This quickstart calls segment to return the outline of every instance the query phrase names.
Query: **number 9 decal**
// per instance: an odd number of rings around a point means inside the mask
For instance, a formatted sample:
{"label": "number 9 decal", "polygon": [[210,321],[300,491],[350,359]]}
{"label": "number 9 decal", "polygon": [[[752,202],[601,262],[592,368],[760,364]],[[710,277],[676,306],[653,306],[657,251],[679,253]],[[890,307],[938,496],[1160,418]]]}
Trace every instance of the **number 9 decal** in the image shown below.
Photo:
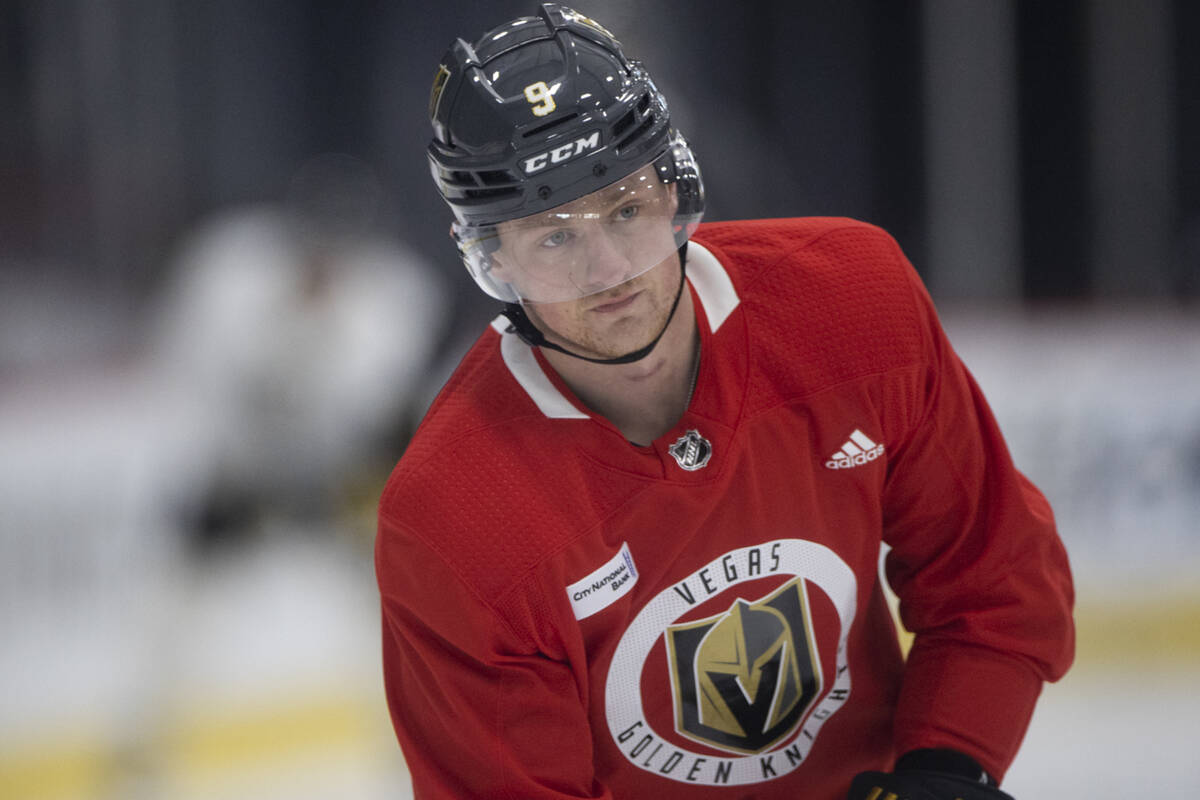
{"label": "number 9 decal", "polygon": [[532,112],[535,116],[542,117],[554,111],[556,106],[550,87],[542,80],[525,87],[523,91],[525,97],[532,106]]}

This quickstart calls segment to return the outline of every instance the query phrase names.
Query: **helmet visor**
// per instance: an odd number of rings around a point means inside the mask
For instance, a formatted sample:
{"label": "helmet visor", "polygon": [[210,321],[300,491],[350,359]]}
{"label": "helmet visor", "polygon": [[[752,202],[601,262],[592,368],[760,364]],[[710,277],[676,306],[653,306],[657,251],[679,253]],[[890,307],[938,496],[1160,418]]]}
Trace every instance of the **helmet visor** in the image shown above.
{"label": "helmet visor", "polygon": [[545,303],[569,301],[597,294],[638,276],[674,255],[699,221],[677,219],[678,200],[674,183],[664,182],[657,163],[651,163],[606,187],[542,213],[485,226],[455,224],[453,231],[469,271],[485,292],[506,302]]}

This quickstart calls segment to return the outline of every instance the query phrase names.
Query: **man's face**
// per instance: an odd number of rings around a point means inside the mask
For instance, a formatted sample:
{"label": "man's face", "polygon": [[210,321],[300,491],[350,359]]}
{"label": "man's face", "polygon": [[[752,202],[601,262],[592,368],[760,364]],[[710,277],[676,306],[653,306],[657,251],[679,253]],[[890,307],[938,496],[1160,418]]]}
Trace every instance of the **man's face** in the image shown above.
{"label": "man's face", "polygon": [[674,186],[661,184],[652,166],[647,166],[610,186],[544,213],[499,224],[500,248],[492,257],[494,277],[516,286],[529,315],[548,339],[581,354],[608,359],[638,349],[649,343],[665,327],[679,286],[680,272],[672,222],[677,204]]}

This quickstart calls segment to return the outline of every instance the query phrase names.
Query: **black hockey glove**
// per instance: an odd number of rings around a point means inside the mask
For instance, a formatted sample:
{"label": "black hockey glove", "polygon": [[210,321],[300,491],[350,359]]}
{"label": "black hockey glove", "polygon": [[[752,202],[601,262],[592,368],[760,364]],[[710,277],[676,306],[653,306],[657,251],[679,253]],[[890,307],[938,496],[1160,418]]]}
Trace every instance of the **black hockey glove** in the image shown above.
{"label": "black hockey glove", "polygon": [[863,772],[854,778],[846,800],[1014,800],[1011,796],[997,788],[973,759],[956,752],[940,750],[926,750],[909,753],[898,761],[894,772]]}

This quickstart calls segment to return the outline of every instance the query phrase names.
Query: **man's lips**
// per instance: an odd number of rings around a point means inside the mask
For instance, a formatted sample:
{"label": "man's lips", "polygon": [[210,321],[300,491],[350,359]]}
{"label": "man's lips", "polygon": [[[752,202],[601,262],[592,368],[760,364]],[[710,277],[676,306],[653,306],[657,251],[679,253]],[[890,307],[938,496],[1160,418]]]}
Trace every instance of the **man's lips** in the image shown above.
{"label": "man's lips", "polygon": [[630,306],[637,297],[641,294],[640,290],[616,300],[594,306],[589,310],[595,312],[604,314],[618,312],[623,310]]}

